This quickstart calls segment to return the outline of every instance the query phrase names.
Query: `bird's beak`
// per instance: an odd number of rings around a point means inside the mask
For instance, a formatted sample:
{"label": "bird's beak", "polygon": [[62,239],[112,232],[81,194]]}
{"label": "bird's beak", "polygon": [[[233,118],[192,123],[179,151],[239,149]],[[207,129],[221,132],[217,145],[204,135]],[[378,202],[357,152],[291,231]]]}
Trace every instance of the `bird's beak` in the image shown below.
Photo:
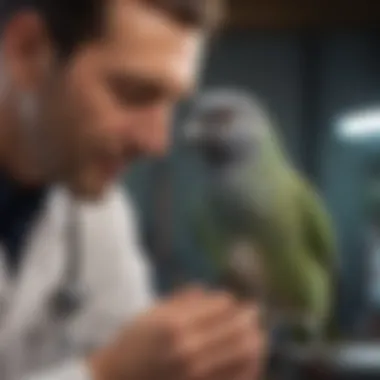
{"label": "bird's beak", "polygon": [[184,129],[183,138],[185,145],[190,147],[194,147],[198,146],[200,141],[202,138],[201,127],[199,123],[197,122],[191,122],[186,125]]}

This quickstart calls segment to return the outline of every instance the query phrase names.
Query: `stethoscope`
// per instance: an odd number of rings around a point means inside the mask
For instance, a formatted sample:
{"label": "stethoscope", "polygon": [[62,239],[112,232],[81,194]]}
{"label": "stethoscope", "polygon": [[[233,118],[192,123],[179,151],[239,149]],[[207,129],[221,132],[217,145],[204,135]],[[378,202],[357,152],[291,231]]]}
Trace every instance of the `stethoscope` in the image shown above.
{"label": "stethoscope", "polygon": [[[68,210],[68,217],[66,227],[66,231],[64,231],[65,245],[64,270],[58,287],[50,296],[48,300],[47,310],[48,319],[43,318],[44,323],[36,325],[27,333],[31,333],[33,341],[37,335],[40,340],[40,333],[43,336],[52,334],[54,337],[58,337],[62,343],[63,351],[70,348],[67,342],[66,329],[57,329],[57,325],[67,321],[79,311],[85,302],[86,296],[80,280],[83,252],[81,251],[80,238],[80,225],[77,213],[73,203]],[[14,340],[11,338],[13,330],[11,330],[7,336],[9,340],[9,350],[12,354],[9,359],[8,367],[4,370],[13,374],[13,370],[17,373],[18,369],[13,366],[16,366],[21,355],[23,355],[23,343],[18,339]],[[14,328],[19,328],[17,323]],[[45,315],[45,309],[42,316]]]}
{"label": "stethoscope", "polygon": [[[65,240],[65,244],[64,271],[59,286],[53,293],[48,300],[48,312],[56,319],[61,319],[73,316],[82,306],[86,297],[82,284],[80,282],[81,272],[82,256],[80,241],[80,225],[75,204],[71,203],[67,210],[67,219],[66,230],[64,234]],[[8,303],[7,297],[0,293],[0,311],[6,310]],[[1,270],[5,272],[5,268],[0,267]]]}
{"label": "stethoscope", "polygon": [[68,212],[68,222],[66,228],[66,248],[67,253],[65,267],[63,276],[60,287],[53,293],[49,302],[49,311],[55,318],[60,319],[71,317],[81,308],[85,299],[85,293],[82,285],[80,282],[82,256],[80,241],[80,225],[75,204],[71,201]]}

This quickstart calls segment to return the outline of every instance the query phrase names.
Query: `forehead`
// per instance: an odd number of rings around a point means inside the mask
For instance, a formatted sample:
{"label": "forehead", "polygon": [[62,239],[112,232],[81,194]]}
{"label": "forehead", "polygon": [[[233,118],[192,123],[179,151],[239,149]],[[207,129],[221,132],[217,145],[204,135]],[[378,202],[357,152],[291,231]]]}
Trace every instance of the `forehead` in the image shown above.
{"label": "forehead", "polygon": [[108,25],[105,42],[107,52],[105,58],[112,64],[141,75],[147,75],[171,85],[173,88],[186,89],[193,86],[200,66],[205,39],[201,31],[184,27],[171,20],[166,14],[145,5],[141,1],[115,0],[110,3],[108,11]]}

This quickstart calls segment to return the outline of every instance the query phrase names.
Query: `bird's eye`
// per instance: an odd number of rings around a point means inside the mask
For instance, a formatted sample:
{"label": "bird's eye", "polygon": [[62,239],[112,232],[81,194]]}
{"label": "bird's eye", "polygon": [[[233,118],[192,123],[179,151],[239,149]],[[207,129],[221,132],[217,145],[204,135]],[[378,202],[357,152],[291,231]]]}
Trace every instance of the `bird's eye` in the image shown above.
{"label": "bird's eye", "polygon": [[226,124],[230,124],[233,120],[234,116],[234,112],[231,109],[227,108],[221,108],[219,109],[215,109],[210,111],[204,112],[201,118],[203,123],[206,125],[213,125],[216,127],[220,126],[221,124],[225,125]]}

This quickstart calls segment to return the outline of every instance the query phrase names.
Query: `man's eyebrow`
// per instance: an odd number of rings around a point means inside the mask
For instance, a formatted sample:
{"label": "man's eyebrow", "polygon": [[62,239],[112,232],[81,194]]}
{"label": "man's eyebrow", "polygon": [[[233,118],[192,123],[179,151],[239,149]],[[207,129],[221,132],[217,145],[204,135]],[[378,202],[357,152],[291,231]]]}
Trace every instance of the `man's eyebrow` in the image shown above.
{"label": "man's eyebrow", "polygon": [[192,89],[183,89],[176,85],[158,77],[145,75],[137,73],[128,73],[121,71],[107,74],[108,78],[113,81],[120,81],[121,85],[130,86],[135,86],[148,91],[155,92],[159,94],[166,95],[173,95],[175,98],[177,94],[182,95],[181,98],[185,99],[191,96],[192,92]]}
{"label": "man's eyebrow", "polygon": [[111,73],[107,75],[107,79],[114,81],[118,81],[122,84],[148,88],[149,89],[165,89],[165,85],[162,81],[157,78],[133,74],[119,73]]}

